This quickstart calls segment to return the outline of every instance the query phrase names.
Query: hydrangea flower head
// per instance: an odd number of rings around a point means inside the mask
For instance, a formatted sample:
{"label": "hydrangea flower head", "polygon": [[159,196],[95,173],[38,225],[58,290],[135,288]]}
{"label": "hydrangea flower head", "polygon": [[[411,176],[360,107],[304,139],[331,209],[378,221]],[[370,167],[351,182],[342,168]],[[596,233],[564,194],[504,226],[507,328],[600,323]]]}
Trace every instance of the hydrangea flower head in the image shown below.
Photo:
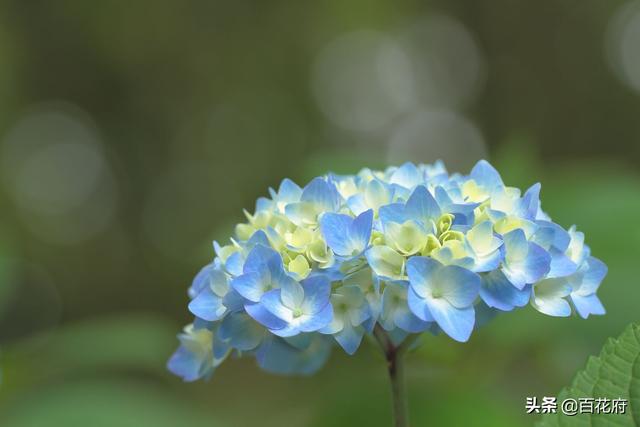
{"label": "hydrangea flower head", "polygon": [[197,274],[189,290],[190,301],[188,308],[195,320],[179,335],[180,345],[168,363],[169,369],[187,382],[209,376],[229,355],[255,357],[259,366],[267,371],[286,374],[310,374],[321,368],[335,345],[349,354],[355,353],[366,335],[381,327],[397,344],[414,333],[443,333],[457,341],[466,342],[478,326],[480,313],[509,311],[529,305],[545,315],[567,317],[575,311],[582,318],[606,313],[595,292],[608,271],[605,263],[591,256],[583,234],[572,227],[565,231],[541,209],[539,183],[522,193],[519,189],[505,185],[498,172],[486,161],[479,161],[468,175],[448,174],[441,161],[431,165],[406,164],[381,171],[364,169],[355,175],[341,176],[332,174],[314,179],[303,188],[286,178],[276,190],[270,188],[270,198],[259,198],[254,213],[245,212],[248,222],[236,225],[236,234],[226,246],[214,242],[215,258]]}

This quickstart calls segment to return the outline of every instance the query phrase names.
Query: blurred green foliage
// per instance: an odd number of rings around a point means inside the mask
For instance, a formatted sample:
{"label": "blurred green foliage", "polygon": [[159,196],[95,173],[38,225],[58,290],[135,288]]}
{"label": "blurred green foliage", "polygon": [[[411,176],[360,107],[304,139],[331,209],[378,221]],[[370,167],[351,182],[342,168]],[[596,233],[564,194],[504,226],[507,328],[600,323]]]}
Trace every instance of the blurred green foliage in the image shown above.
{"label": "blurred green foliage", "polygon": [[107,380],[96,383],[86,381],[54,388],[44,388],[23,398],[2,416],[3,425],[15,427],[38,427],[46,425],[76,427],[83,427],[89,424],[98,427],[173,427],[179,425],[202,427],[219,426],[211,414],[196,409],[179,398],[170,394],[158,392],[154,388],[124,381],[111,383]]}

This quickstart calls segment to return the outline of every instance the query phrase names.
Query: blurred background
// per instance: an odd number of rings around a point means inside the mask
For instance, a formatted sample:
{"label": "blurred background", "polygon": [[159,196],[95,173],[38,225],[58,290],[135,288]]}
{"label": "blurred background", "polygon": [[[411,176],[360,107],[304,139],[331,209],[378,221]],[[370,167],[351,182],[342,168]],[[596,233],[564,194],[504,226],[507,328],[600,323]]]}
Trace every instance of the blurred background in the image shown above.
{"label": "blurred background", "polygon": [[178,343],[174,336],[189,319],[186,290],[194,274],[212,257],[212,239],[227,240],[245,208],[287,176],[301,184],[324,172],[353,173],[363,166],[380,167],[409,160],[426,163],[442,158],[451,171],[467,172],[476,160],[486,157],[498,167],[507,183],[523,187],[541,181],[543,206],[561,226],[579,225],[595,255],[609,264],[610,272],[599,292],[609,314],[585,320],[547,318],[530,308],[498,317],[464,345],[442,337],[428,337],[408,361],[411,413],[415,425],[527,426],[536,418],[524,414],[525,396],[554,396],[609,336],[618,335],[629,322],[638,321],[640,230],[640,1],[561,0],[546,2],[499,0],[491,2],[417,0],[286,2],[234,1],[131,2],[39,1],[2,0],[0,12],[0,426],[96,426],[306,426],[389,425],[390,412],[384,363],[370,347],[349,358],[336,349],[327,367],[312,378],[277,377],[261,372],[251,359],[226,361],[210,381],[185,385],[165,371],[165,362]]}

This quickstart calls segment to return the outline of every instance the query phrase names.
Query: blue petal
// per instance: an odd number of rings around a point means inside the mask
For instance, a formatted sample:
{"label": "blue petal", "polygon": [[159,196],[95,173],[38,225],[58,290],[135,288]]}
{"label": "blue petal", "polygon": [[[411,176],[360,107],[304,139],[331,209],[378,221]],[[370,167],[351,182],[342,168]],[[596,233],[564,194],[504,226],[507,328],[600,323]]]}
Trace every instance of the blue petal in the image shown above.
{"label": "blue petal", "polygon": [[264,292],[263,277],[259,272],[248,272],[231,280],[230,286],[243,297],[252,302],[259,302]]}
{"label": "blue petal", "polygon": [[282,259],[279,253],[269,247],[258,244],[250,251],[244,263],[243,271],[246,273],[249,272],[254,272],[263,270],[266,266],[268,269],[273,271],[282,270]]}
{"label": "blue petal", "polygon": [[442,267],[442,264],[432,258],[417,256],[415,256],[408,259],[406,268],[411,288],[419,295],[423,298],[427,296],[427,291],[433,287],[430,279],[438,269]]}
{"label": "blue petal", "polygon": [[333,318],[333,308],[331,304],[327,303],[320,311],[316,313],[311,316],[304,322],[300,323],[299,328],[300,332],[314,332],[319,330],[325,327],[330,324]]}
{"label": "blue petal", "polygon": [[319,177],[312,180],[303,190],[300,200],[304,202],[310,202],[328,212],[334,211],[338,208],[339,194],[334,185],[329,183],[322,178]]}
{"label": "blue petal", "polygon": [[441,210],[436,201],[426,187],[419,185],[412,193],[405,206],[405,211],[409,218],[421,221],[436,220],[441,216]]}
{"label": "blue petal", "polygon": [[351,256],[353,251],[353,244],[349,236],[349,230],[352,223],[353,219],[347,215],[332,213],[326,213],[320,217],[320,229],[323,237],[328,246],[332,249],[334,253],[340,256]]}
{"label": "blue petal", "polygon": [[314,334],[300,334],[298,335],[284,338],[284,340],[290,345],[300,350],[306,350],[313,342]]}
{"label": "blue petal", "polygon": [[480,287],[480,276],[462,267],[452,265],[441,267],[436,273],[436,286],[441,293],[441,296],[453,306],[461,309],[472,305],[478,294]]}
{"label": "blue petal", "polygon": [[304,290],[304,300],[302,308],[305,314],[314,314],[325,308],[325,306],[329,303],[331,288],[331,284],[328,278],[324,276],[310,276],[301,283]]}
{"label": "blue petal", "polygon": [[225,263],[225,268],[231,275],[236,276],[242,274],[243,270],[243,263],[244,265],[242,254],[239,252],[235,252],[228,257]]}
{"label": "blue petal", "polygon": [[201,291],[196,298],[189,303],[188,307],[191,313],[198,317],[208,321],[214,321],[219,320],[226,311],[226,308],[223,304],[223,299],[220,297],[214,294],[210,287],[207,287]]}
{"label": "blue petal", "polygon": [[[214,324],[214,322],[208,321],[205,320],[195,316],[193,324],[193,328],[194,330],[203,329],[211,330]],[[185,338],[183,334],[179,334],[179,338],[181,341]]]}
{"label": "blue petal", "polygon": [[213,264],[209,264],[202,268],[196,276],[195,276],[189,289],[189,294],[191,298],[195,298],[204,288],[209,286],[211,272],[212,272],[214,268]]}
{"label": "blue petal", "polygon": [[541,312],[550,316],[559,317],[567,317],[571,315],[571,308],[569,304],[566,300],[561,298],[553,299],[546,300],[536,306],[536,309]]}
{"label": "blue petal", "polygon": [[349,228],[349,232],[348,234],[351,242],[352,250],[352,255],[358,254],[365,250],[369,242],[372,230],[373,214],[373,210],[367,210],[356,217],[352,222]]}
{"label": "blue petal", "polygon": [[502,246],[493,252],[488,256],[480,258],[481,257],[476,258],[475,263],[473,267],[473,271],[477,273],[481,273],[490,271],[494,270],[500,266],[500,264],[503,260],[504,254],[504,250]]}
{"label": "blue petal", "polygon": [[[283,320],[289,321],[292,316],[292,310],[283,304],[281,297],[281,289],[273,289],[263,294],[260,300],[260,304],[269,312],[275,316]],[[259,321],[261,319],[255,319]]]}
{"label": "blue petal", "polygon": [[218,334],[214,334],[213,341],[213,359],[212,363],[214,367],[217,366],[227,357],[231,350],[231,348],[227,342],[221,340]]}
{"label": "blue petal", "polygon": [[[607,267],[603,262],[596,258],[591,256],[586,259],[587,270],[583,272],[583,276],[579,291],[580,295],[587,295],[595,292],[606,275],[608,271]],[[580,271],[584,271],[582,267]]]}
{"label": "blue petal", "polygon": [[440,328],[452,338],[457,341],[462,342],[466,342],[469,338],[474,327],[475,321],[475,312],[473,306],[460,309],[454,307],[442,298],[437,299],[425,299],[430,312]]}
{"label": "blue petal", "polygon": [[406,188],[410,189],[424,182],[424,178],[418,169],[413,163],[407,162],[395,170],[392,174],[389,181],[391,184],[395,184],[400,185]]}
{"label": "blue petal", "polygon": [[396,329],[389,331],[387,331],[387,336],[388,335],[393,345],[397,347],[398,346],[407,338],[408,334],[407,332],[401,329],[397,328]]}
{"label": "blue petal", "polygon": [[552,248],[549,253],[551,257],[550,268],[548,272],[545,277],[550,278],[566,277],[574,273],[577,269],[577,265],[567,256],[564,253],[560,252],[556,249]]}
{"label": "blue petal", "polygon": [[259,348],[256,356],[259,366],[266,371],[279,374],[297,374],[310,375],[314,373],[322,367],[328,359],[331,349],[330,341],[322,336],[316,336],[307,349],[300,350],[288,344],[281,339],[274,337],[264,342]]}
{"label": "blue petal", "polygon": [[276,336],[283,338],[288,338],[298,336],[301,332],[298,326],[299,325],[288,324],[283,328],[272,330],[269,331]]}
{"label": "blue petal", "polygon": [[296,281],[290,278],[289,280],[284,280],[281,285],[280,291],[280,298],[283,304],[288,308],[293,310],[301,307],[305,296],[303,287]]}
{"label": "blue petal", "polygon": [[[543,278],[550,270],[551,258],[548,252],[538,245],[532,242],[528,242],[527,249],[527,254],[525,259],[514,262],[507,261],[503,271],[511,283],[519,289],[523,289],[526,284],[531,284],[536,282]],[[505,244],[512,233],[522,230],[515,230],[505,235]],[[507,256],[512,247],[507,246]]]}
{"label": "blue petal", "polygon": [[442,211],[454,214],[455,216],[454,223],[462,221],[465,224],[473,225],[474,211],[481,203],[454,203],[450,197],[446,189],[440,186],[437,186],[434,191],[435,198]]}
{"label": "blue petal", "polygon": [[421,298],[411,287],[408,292],[407,300],[408,306],[412,313],[420,319],[426,322],[430,322],[435,321],[426,303],[426,299]]}
{"label": "blue petal", "polygon": [[322,209],[317,207],[309,202],[293,202],[295,203],[290,203],[285,206],[285,214],[291,222],[299,226],[308,226],[315,225],[317,220],[318,215]]}
{"label": "blue petal", "polygon": [[225,295],[223,299],[223,303],[230,312],[234,312],[243,310],[245,302],[245,299],[236,291],[232,289]]}
{"label": "blue petal", "polygon": [[541,187],[541,183],[536,183],[527,190],[521,200],[519,200],[518,212],[518,216],[526,219],[533,220],[535,219],[539,209],[540,205],[539,195]]}
{"label": "blue petal", "polygon": [[363,194],[359,193],[348,198],[346,203],[350,210],[356,215],[358,215],[363,212],[369,209],[365,200]]}
{"label": "blue petal", "polygon": [[393,203],[381,207],[379,210],[379,217],[383,225],[389,222],[393,222],[401,224],[405,222],[409,219],[405,212],[405,206],[400,203]]}
{"label": "blue petal", "polygon": [[273,337],[268,337],[259,348],[256,354],[256,358],[259,366],[264,370],[271,373],[282,374],[293,374],[295,371],[294,364],[301,351],[291,346],[279,338]]}
{"label": "blue petal", "polygon": [[410,333],[419,333],[425,331],[429,327],[429,323],[422,320],[409,311],[408,307],[404,309],[400,309],[396,310],[394,317],[394,323],[400,328]]}
{"label": "blue petal", "polygon": [[260,343],[265,335],[265,331],[264,327],[256,323],[257,322],[245,313],[235,313],[227,317],[222,321],[218,330],[218,334],[219,338],[229,343],[233,347],[242,351],[248,351],[256,348]]}
{"label": "blue petal", "polygon": [[291,289],[293,283],[297,283],[295,279],[288,274],[280,265],[277,269],[270,271],[271,285],[274,288],[286,288]]}
{"label": "blue petal", "polygon": [[263,305],[259,303],[245,305],[245,310],[252,318],[272,331],[282,329],[286,327],[286,322],[270,313]]}
{"label": "blue petal", "polygon": [[183,346],[180,346],[168,361],[167,366],[168,370],[174,374],[183,378],[184,381],[189,382],[194,381],[204,376],[202,360]]}
{"label": "blue petal", "polygon": [[501,271],[494,271],[488,274],[482,276],[482,285],[480,289],[480,296],[487,306],[504,311],[510,311],[516,307],[523,307],[528,303],[530,296],[530,290],[526,288],[519,290],[511,284]]}
{"label": "blue petal", "polygon": [[364,327],[354,327],[347,324],[340,332],[334,335],[335,339],[345,351],[347,354],[352,355],[356,352],[360,345],[364,334]]}
{"label": "blue petal", "polygon": [[251,248],[255,247],[257,245],[261,245],[267,248],[270,244],[268,238],[266,234],[263,230],[256,230],[252,235],[247,242],[247,247]]}
{"label": "blue petal", "polygon": [[271,209],[272,205],[273,202],[269,199],[264,197],[261,197],[257,199],[255,207],[255,212],[258,212],[267,210]]}
{"label": "blue petal", "polygon": [[527,283],[533,283],[543,278],[548,272],[550,268],[551,258],[548,252],[538,245],[532,242],[529,242],[529,249],[525,264],[527,279]]}
{"label": "blue petal", "polygon": [[371,308],[368,303],[364,302],[361,306],[351,310],[349,314],[350,319],[352,324],[356,326],[362,324],[370,318],[371,318],[372,312]]}
{"label": "blue petal", "polygon": [[503,182],[497,170],[485,160],[481,160],[476,163],[471,172],[470,176],[477,184],[483,187],[487,190],[491,190],[500,186],[503,186]]}
{"label": "blue petal", "polygon": [[573,303],[576,310],[581,317],[585,319],[591,314],[596,315],[603,315],[607,312],[599,299],[596,294],[592,294],[587,296],[583,296],[572,294],[571,299]]}
{"label": "blue petal", "polygon": [[532,241],[537,244],[548,250],[554,249],[560,252],[565,252],[570,242],[570,236],[567,231],[557,224],[549,221],[537,220],[535,222],[538,227],[536,231],[532,237]]}
{"label": "blue petal", "polygon": [[281,183],[279,187],[278,194],[278,201],[292,202],[300,199],[302,193],[302,189],[296,184],[292,180],[285,178]]}
{"label": "blue petal", "polygon": [[528,242],[525,234],[522,229],[515,229],[503,235],[503,241],[506,252],[506,262],[509,262],[513,259],[521,261],[525,258],[528,251]]}

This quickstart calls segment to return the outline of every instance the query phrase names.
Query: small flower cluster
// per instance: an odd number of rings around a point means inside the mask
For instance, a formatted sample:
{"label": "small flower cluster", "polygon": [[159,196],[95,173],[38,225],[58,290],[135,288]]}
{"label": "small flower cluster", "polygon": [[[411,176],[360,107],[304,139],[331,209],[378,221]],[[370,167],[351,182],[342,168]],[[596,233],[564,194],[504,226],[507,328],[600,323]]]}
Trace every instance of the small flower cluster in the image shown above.
{"label": "small flower cluster", "polygon": [[595,293],[608,268],[591,255],[583,235],[573,227],[567,230],[556,224],[540,208],[538,183],[522,194],[518,188],[505,186],[498,172],[487,161],[479,161],[468,175],[448,174],[441,162],[431,165],[406,164],[383,171],[362,170],[355,176],[330,175],[316,178],[302,188],[286,178],[270,198],[259,198],[254,214],[246,212],[247,222],[237,225],[231,244],[222,246],[214,241],[215,259],[200,271],[189,290],[189,309],[196,319],[178,336],[181,344],[169,361],[168,368],[188,382],[210,375],[230,354],[255,356],[260,367],[270,372],[309,374],[323,366],[335,342],[351,355],[358,349],[364,336],[373,332],[374,327],[383,328],[396,344],[411,334],[441,331],[459,342],[467,341],[475,328],[492,314],[531,304],[536,310],[551,316],[570,316],[573,308],[582,318],[606,312]]}

